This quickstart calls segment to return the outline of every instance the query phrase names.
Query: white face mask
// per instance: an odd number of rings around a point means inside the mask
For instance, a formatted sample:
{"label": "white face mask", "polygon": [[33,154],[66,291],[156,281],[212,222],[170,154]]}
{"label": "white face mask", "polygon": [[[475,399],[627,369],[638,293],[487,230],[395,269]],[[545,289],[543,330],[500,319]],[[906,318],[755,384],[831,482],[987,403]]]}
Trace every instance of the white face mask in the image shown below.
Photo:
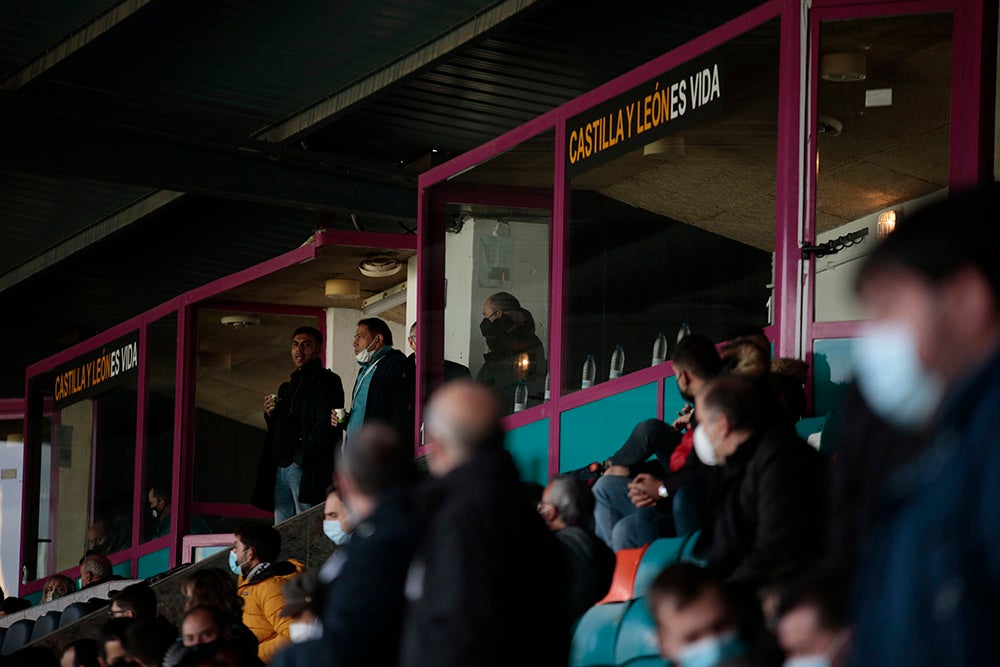
{"label": "white face mask", "polygon": [[339,520],[323,520],[323,528],[324,534],[336,545],[341,546],[347,543],[350,538],[350,534],[344,531]]}
{"label": "white face mask", "polygon": [[785,660],[782,667],[830,667],[831,663],[829,659],[824,655],[811,655],[809,656],[802,656],[792,657]]}
{"label": "white face mask", "polygon": [[707,434],[703,425],[699,424],[695,429],[693,436],[693,444],[696,455],[703,464],[710,466],[715,466],[719,465],[713,444]]}
{"label": "white face mask", "polygon": [[318,619],[310,622],[294,622],[289,625],[290,640],[294,643],[299,643],[313,639],[319,639],[322,635],[322,626]]}
{"label": "white face mask", "polygon": [[939,406],[944,394],[944,383],[920,364],[915,335],[909,327],[900,323],[881,322],[867,324],[854,349],[855,372],[861,392],[871,409],[890,424],[904,431],[916,431],[928,424]]}
{"label": "white face mask", "polygon": [[364,364],[368,363],[371,359],[374,353],[371,349],[372,345],[376,342],[374,338],[371,342],[368,347],[363,350],[355,355],[358,363]]}

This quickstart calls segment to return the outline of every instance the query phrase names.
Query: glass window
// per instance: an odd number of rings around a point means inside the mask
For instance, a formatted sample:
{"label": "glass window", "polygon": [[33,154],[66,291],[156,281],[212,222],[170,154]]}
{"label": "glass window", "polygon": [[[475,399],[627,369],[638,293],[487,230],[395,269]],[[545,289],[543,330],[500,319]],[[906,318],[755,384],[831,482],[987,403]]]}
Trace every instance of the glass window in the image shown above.
{"label": "glass window", "polygon": [[864,317],[854,298],[853,283],[858,266],[879,238],[921,206],[946,196],[949,177],[949,149],[952,55],[952,14],[926,14],[922,15],[822,22],[820,28],[816,156],[817,177],[815,214],[816,242],[842,248],[838,252],[816,259],[815,321],[853,321]]}
{"label": "glass window", "polygon": [[[450,185],[454,192],[447,201],[446,270],[447,281],[444,350],[446,379],[466,372],[494,389],[508,414],[540,404],[545,400],[549,352],[551,216],[554,134],[551,130],[455,178]],[[462,191],[469,193],[464,201]]]}
{"label": "glass window", "polygon": [[144,458],[144,475],[145,485],[140,503],[143,510],[141,526],[142,541],[154,538],[167,529],[169,516],[158,516],[154,518],[148,504],[148,496],[151,489],[155,489],[154,496],[164,493],[170,496],[173,480],[173,464],[178,328],[178,317],[175,313],[150,324],[147,330],[148,351],[147,362],[148,399],[146,421],[146,446]]}
{"label": "glass window", "polygon": [[667,359],[682,327],[721,342],[739,328],[768,325],[775,237],[779,25],[775,20],[699,58],[666,73],[568,121],[566,161],[572,189],[568,241],[568,283],[565,390],[571,391],[652,365],[656,340],[664,334]]}
{"label": "glass window", "polygon": [[[33,428],[29,448],[31,476],[26,478],[28,501],[25,507],[25,564],[29,579],[40,578],[75,566],[88,549],[95,548],[107,552],[131,545],[135,470],[138,367],[139,361],[138,332],[86,353],[48,373],[33,378],[29,385],[28,416]],[[103,521],[108,527],[108,542],[93,543],[87,534],[91,524]]]}
{"label": "glass window", "polygon": [[1,419],[0,424],[0,509],[2,513],[0,517],[0,588],[13,594],[19,582],[19,574],[21,515],[21,498],[23,479],[22,469],[23,459],[23,419]]}

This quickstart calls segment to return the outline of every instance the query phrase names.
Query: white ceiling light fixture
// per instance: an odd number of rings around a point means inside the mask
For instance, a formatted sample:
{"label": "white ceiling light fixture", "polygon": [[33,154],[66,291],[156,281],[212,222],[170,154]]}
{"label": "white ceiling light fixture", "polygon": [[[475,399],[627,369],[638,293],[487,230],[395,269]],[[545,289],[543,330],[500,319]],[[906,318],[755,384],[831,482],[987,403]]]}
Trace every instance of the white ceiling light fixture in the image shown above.
{"label": "white ceiling light fixture", "polygon": [[356,298],[360,296],[360,285],[359,281],[350,279],[332,279],[325,282],[325,296],[331,299],[352,298]]}
{"label": "white ceiling light fixture", "polygon": [[389,277],[396,274],[401,270],[402,266],[398,259],[391,255],[376,253],[367,256],[360,262],[359,267],[360,272],[365,276],[373,278],[380,278]]}
{"label": "white ceiling light fixture", "polygon": [[363,311],[366,316],[374,316],[382,313],[392,308],[406,303],[406,283],[404,282],[365,299],[363,303]]}
{"label": "white ceiling light fixture", "polygon": [[260,325],[260,319],[249,315],[232,315],[230,316],[225,316],[220,319],[221,324],[232,327],[233,329],[238,330],[244,327]]}
{"label": "white ceiling light fixture", "polygon": [[820,75],[823,80],[834,82],[854,82],[866,79],[867,75],[867,63],[865,55],[848,53],[832,53],[822,56],[820,63]]}

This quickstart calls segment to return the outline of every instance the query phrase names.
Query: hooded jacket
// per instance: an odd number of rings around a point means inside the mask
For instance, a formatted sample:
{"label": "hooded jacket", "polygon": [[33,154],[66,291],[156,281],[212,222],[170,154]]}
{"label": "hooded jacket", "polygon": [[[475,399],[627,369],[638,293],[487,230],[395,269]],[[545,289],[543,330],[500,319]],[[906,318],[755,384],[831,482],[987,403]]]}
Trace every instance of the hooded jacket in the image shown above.
{"label": "hooded jacket", "polygon": [[244,601],[243,614],[243,622],[257,638],[259,643],[258,656],[263,662],[269,662],[278,649],[290,641],[289,626],[292,618],[280,616],[284,603],[282,592],[283,584],[305,570],[304,564],[296,560],[291,559],[271,563],[248,579],[241,576],[238,580],[238,593]]}

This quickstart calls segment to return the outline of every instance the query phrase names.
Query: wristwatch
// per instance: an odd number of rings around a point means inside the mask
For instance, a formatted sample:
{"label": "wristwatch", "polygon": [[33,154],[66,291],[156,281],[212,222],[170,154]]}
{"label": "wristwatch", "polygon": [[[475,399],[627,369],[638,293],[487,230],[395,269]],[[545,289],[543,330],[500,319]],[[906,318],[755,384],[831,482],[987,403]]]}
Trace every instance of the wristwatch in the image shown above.
{"label": "wristwatch", "polygon": [[667,498],[669,494],[667,489],[665,485],[661,484],[658,488],[657,493],[660,498]]}

